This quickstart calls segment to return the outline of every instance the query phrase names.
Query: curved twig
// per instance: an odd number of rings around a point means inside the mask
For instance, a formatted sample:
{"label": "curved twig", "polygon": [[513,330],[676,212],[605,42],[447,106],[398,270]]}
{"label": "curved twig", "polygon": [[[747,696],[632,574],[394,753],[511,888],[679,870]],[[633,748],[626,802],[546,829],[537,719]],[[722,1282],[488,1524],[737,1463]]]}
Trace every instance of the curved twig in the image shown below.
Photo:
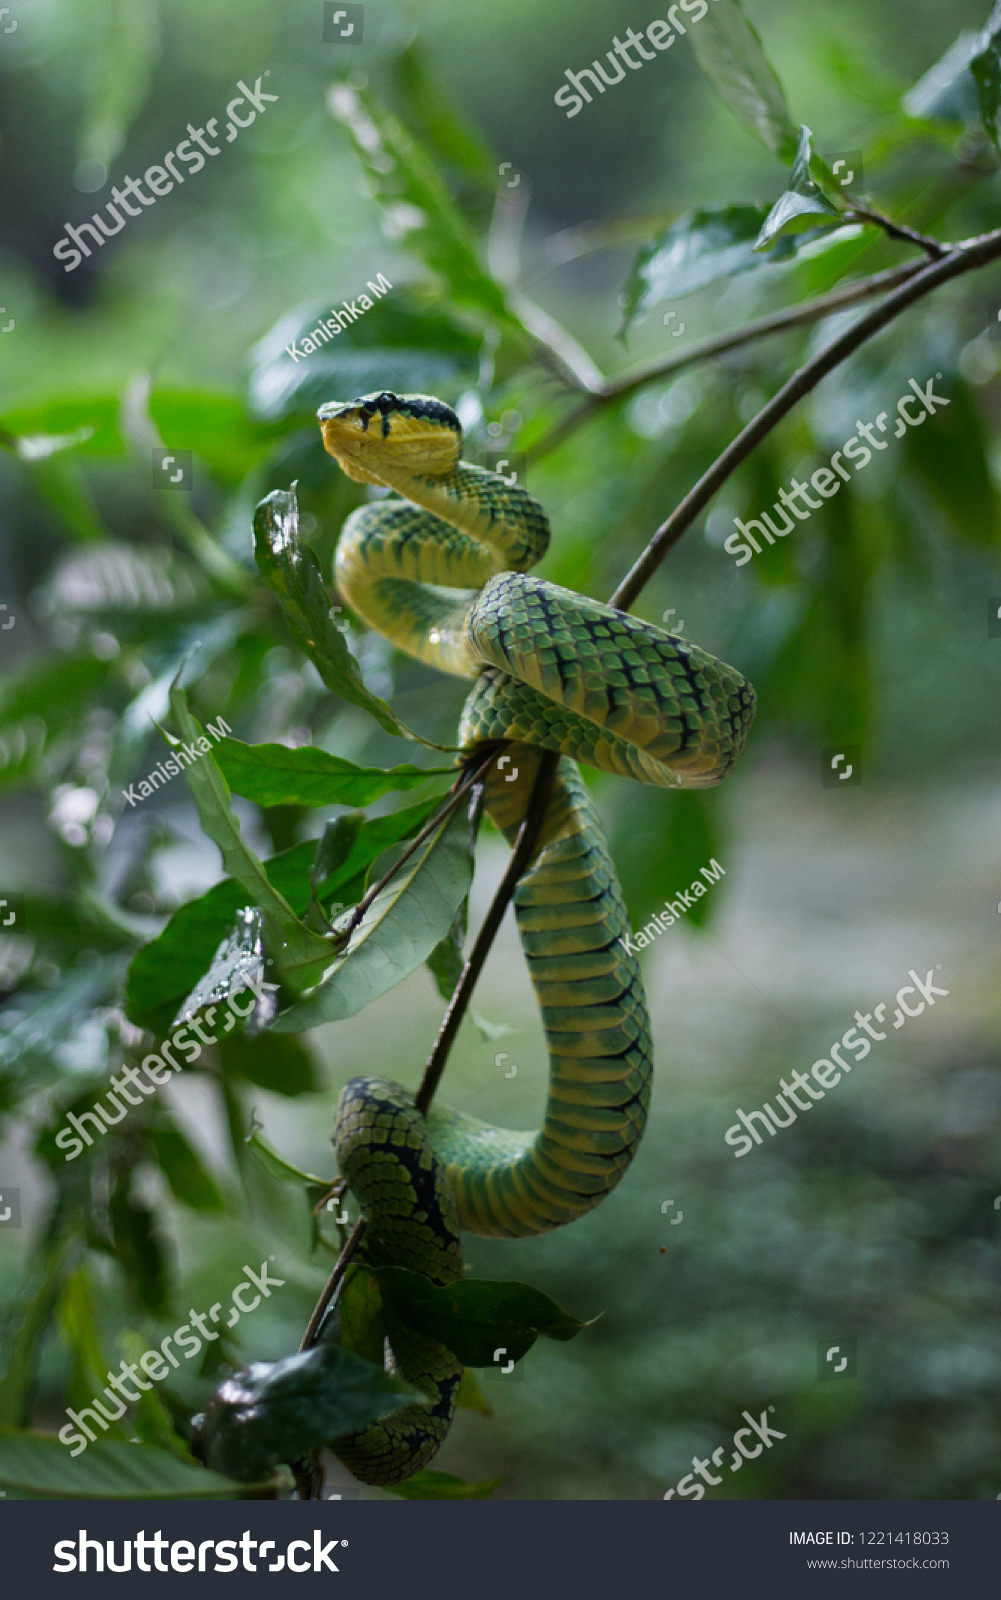
{"label": "curved twig", "polygon": [[665,556],[733,472],[802,397],[813,389],[827,374],[917,300],[947,281],[1001,258],[1001,229],[954,248],[941,260],[922,267],[916,275],[836,339],[826,349],[794,374],[742,432],[735,438],[659,528],[645,550],[611,598],[610,604],[627,611]]}

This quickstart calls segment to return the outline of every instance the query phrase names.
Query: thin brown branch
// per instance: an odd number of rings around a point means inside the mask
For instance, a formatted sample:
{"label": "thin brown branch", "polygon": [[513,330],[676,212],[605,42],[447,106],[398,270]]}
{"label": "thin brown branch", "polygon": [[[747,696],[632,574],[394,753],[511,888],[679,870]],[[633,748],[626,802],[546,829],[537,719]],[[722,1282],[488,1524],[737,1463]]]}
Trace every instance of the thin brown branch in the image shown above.
{"label": "thin brown branch", "polygon": [[508,741],[500,741],[491,747],[490,753],[478,766],[466,770],[449,792],[448,798],[426,823],[386,874],[369,889],[353,911],[350,919],[337,936],[342,945],[347,942],[376,898],[416,851],[458,806],[466,793],[480,781],[491,764],[507,745]]}
{"label": "thin brown branch", "polygon": [[360,1220],[355,1226],[340,1254],[313,1311],[299,1347],[299,1354],[315,1346],[319,1331],[329,1306],[344,1276],[347,1266],[357,1251],[365,1230],[365,1220]]}
{"label": "thin brown branch", "polygon": [[871,223],[879,227],[890,237],[900,241],[915,244],[920,248],[933,260],[941,259],[949,253],[949,246],[944,245],[932,237],[911,228],[905,224],[895,222],[882,213],[870,208],[854,206],[843,214],[846,222],[858,221]]}
{"label": "thin brown branch", "polygon": [[953,248],[944,259],[922,267],[915,276],[857,322],[796,373],[723,452],[656,532],[650,543],[611,598],[610,604],[622,610],[628,609],[671,548],[711,500],[721,486],[769,432],[833,369],[915,302],[945,282],[1001,258],[1001,229]]}
{"label": "thin brown branch", "polygon": [[923,262],[913,261],[830,291],[824,295],[758,318],[729,333],[708,337],[694,343],[686,350],[653,359],[627,373],[605,380],[599,392],[590,392],[528,452],[529,462],[540,459],[610,400],[624,398],[647,384],[765,337],[800,326],[808,326],[842,309],[907,283],[923,269]]}
{"label": "thin brown branch", "polygon": [[533,854],[545,815],[559,759],[556,753],[544,752],[523,821],[506,870],[454,991],[425,1070],[415,1101],[418,1111],[425,1116],[442,1077],[450,1050],[467,1009],[474,989],[514,891]]}

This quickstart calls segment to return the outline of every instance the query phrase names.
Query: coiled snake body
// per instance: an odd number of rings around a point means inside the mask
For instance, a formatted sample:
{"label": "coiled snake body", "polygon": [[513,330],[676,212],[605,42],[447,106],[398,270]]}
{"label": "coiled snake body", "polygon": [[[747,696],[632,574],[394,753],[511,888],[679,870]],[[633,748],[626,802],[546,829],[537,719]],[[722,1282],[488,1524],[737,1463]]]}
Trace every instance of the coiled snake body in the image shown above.
{"label": "coiled snake body", "polygon": [[[372,1264],[411,1267],[443,1285],[462,1277],[460,1230],[509,1238],[536,1234],[566,1224],[596,1206],[624,1175],[645,1127],[652,1069],[648,1016],[638,963],[620,941],[629,925],[602,827],[574,761],[662,786],[709,787],[724,778],[743,748],[754,710],[754,692],[739,673],[686,641],[599,603],[526,574],[546,551],[550,528],[540,505],[523,489],[460,459],[462,431],[453,410],[434,398],[383,393],[319,409],[324,445],[353,480],[388,486],[404,498],[364,505],[347,519],[336,552],[336,587],[363,620],[413,657],[474,682],[459,728],[464,761],[483,743],[508,738],[516,782],[493,766],[485,783],[484,808],[511,843],[523,819],[544,749],[561,753],[534,859],[513,897],[517,924],[540,1008],[550,1055],[549,1091],[542,1128],[535,1134],[510,1132],[436,1105],[423,1120],[405,1088],[385,1080],[361,1077],[346,1084],[336,1110],[333,1143],[338,1163],[366,1218],[365,1254]],[[428,1463],[448,1431],[462,1370],[445,1346],[388,1320],[387,1333],[396,1369],[432,1397],[332,1446],[363,1482],[399,1482]]]}

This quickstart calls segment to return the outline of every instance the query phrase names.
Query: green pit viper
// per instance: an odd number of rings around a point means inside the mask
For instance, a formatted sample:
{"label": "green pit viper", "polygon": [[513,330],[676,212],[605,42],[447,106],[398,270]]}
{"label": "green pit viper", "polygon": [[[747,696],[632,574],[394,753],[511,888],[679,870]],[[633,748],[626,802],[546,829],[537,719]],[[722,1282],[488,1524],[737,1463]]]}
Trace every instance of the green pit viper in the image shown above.
{"label": "green pit viper", "polygon": [[[491,767],[484,789],[484,809],[512,844],[525,813],[544,750],[561,756],[532,863],[514,893],[517,924],[539,1005],[550,1055],[549,1091],[542,1128],[530,1135],[498,1128],[435,1104],[424,1120],[406,1089],[385,1079],[357,1077],[344,1086],[332,1134],[336,1160],[365,1220],[364,1257],[370,1264],[410,1267],[443,1286],[463,1277],[460,1231],[511,1238],[539,1234],[572,1221],[597,1205],[619,1182],[637,1149],[647,1116],[652,1068],[648,1015],[638,963],[619,940],[629,930],[622,896],[598,816],[575,762],[666,787],[710,787],[722,780],[741,753],[753,715],[754,691],[739,673],[690,643],[615,609],[526,574],[548,549],[549,525],[542,507],[525,489],[461,459],[462,429],[454,411],[432,396],[380,393],[319,408],[323,444],[349,477],[399,494],[359,508],[346,520],[335,555],[336,586],[355,614],[409,655],[448,673],[475,680],[462,715],[459,738],[464,763],[492,742],[509,739],[510,772]],[[450,1426],[462,1369],[445,1345],[405,1327],[387,1310],[386,1334],[393,1368],[429,1397],[331,1446],[362,1482],[387,1485],[409,1478],[434,1456]]]}

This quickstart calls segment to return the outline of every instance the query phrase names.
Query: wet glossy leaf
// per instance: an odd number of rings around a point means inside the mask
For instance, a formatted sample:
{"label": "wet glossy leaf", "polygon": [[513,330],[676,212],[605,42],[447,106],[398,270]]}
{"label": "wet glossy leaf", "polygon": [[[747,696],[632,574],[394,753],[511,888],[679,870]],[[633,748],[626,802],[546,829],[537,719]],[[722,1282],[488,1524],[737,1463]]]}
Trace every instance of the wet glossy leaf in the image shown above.
{"label": "wet glossy leaf", "polygon": [[[159,936],[138,952],[129,970],[125,1007],[131,1020],[162,1036],[183,1011],[186,1001],[209,971],[221,943],[230,937],[247,896],[241,885],[228,877],[197,899],[177,909]],[[440,802],[434,799],[361,823],[345,858],[320,880],[318,892],[324,904],[341,900],[349,906],[361,896],[364,874],[371,864],[387,847],[400,840],[413,837]],[[296,915],[305,915],[310,902],[310,876],[318,845],[310,839],[269,859],[265,864],[269,881],[288,901]],[[3,1045],[0,1033],[0,1065],[3,1060]]]}
{"label": "wet glossy leaf", "polygon": [[811,175],[812,150],[809,129],[805,126],[800,129],[799,143],[788,188],[773,206],[762,227],[754,246],[755,251],[768,250],[781,234],[796,233],[812,230],[825,223],[840,225],[841,213],[826,197]]}
{"label": "wet glossy leaf", "polygon": [[587,1324],[563,1311],[549,1296],[529,1285],[516,1281],[469,1279],[439,1288],[421,1273],[398,1267],[373,1268],[384,1297],[398,1316],[410,1326],[443,1342],[465,1366],[494,1366],[498,1347],[504,1347],[507,1359],[520,1360],[541,1334],[564,1342],[572,1338]]}
{"label": "wet glossy leaf", "polygon": [[241,1480],[259,1479],[276,1464],[295,1460],[316,1447],[363,1428],[424,1396],[415,1388],[338,1345],[325,1344],[276,1362],[258,1363],[224,1383],[199,1424],[196,1448],[209,1467]]}
{"label": "wet glossy leaf", "polygon": [[753,247],[770,212],[766,205],[719,205],[697,208],[675,220],[641,247],[634,261],[624,292],[623,336],[635,318],[662,302],[677,299],[702,289],[716,280],[760,267],[764,258],[773,261],[787,258],[796,250],[792,238],[783,238],[768,259],[754,252]]}

